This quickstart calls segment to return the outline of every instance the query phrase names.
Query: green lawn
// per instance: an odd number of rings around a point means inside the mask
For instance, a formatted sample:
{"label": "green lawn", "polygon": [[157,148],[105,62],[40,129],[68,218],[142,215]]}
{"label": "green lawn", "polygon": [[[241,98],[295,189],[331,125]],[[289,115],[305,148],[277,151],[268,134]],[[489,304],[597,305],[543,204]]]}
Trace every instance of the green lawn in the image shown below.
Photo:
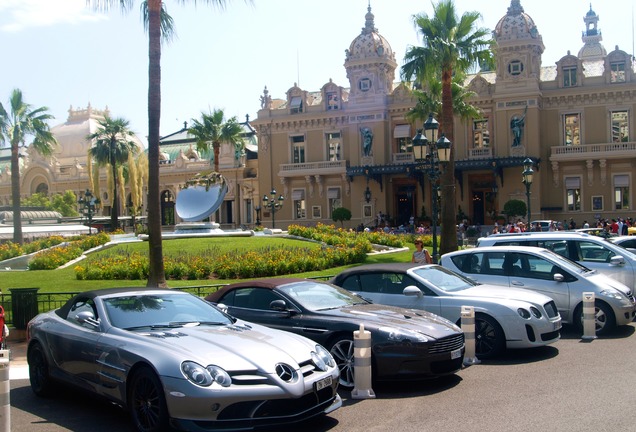
{"label": "green lawn", "polygon": [[[39,288],[39,293],[85,291],[91,289],[111,287],[145,286],[146,280],[129,280],[81,281],[76,279],[72,266],[63,269],[53,270],[23,271],[7,271],[0,272],[0,289],[7,293],[12,288]],[[320,245],[312,242],[274,237],[255,236],[253,237],[219,237],[207,238],[163,240],[163,249],[164,255],[192,254],[209,250],[222,252],[236,250],[255,250],[283,245],[309,247],[320,247]],[[409,262],[412,254],[412,245],[408,245],[411,249],[407,251],[392,253],[375,254],[368,256],[365,264],[384,262]],[[122,243],[112,248],[99,252],[90,255],[89,259],[97,259],[105,254],[112,254],[115,248],[123,248],[129,252],[140,251],[147,253],[148,249],[148,242],[136,242],[132,243]],[[169,287],[199,286],[223,284],[238,281],[234,280],[206,279],[204,280],[168,280]],[[288,276],[309,277],[335,275],[344,269],[352,266],[344,266],[316,272],[297,274]]]}

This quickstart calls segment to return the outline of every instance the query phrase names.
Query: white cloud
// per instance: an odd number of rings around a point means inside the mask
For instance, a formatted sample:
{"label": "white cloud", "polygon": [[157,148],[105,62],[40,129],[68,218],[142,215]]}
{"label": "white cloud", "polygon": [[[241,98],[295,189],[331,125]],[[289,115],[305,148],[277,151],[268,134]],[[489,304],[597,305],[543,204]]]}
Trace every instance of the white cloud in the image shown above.
{"label": "white cloud", "polygon": [[51,26],[60,23],[74,24],[87,21],[95,21],[106,18],[106,16],[95,12],[87,6],[86,0],[0,0],[0,31],[9,32],[18,32],[29,28],[36,27]]}

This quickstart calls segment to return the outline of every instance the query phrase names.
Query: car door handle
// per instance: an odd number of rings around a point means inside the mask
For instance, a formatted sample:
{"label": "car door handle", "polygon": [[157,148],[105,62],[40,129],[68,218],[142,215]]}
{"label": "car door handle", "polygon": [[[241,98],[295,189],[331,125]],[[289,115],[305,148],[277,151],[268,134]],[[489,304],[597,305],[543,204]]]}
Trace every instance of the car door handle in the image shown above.
{"label": "car door handle", "polygon": [[523,282],[519,281],[517,281],[513,280],[512,282],[511,280],[511,285],[518,286],[524,286]]}

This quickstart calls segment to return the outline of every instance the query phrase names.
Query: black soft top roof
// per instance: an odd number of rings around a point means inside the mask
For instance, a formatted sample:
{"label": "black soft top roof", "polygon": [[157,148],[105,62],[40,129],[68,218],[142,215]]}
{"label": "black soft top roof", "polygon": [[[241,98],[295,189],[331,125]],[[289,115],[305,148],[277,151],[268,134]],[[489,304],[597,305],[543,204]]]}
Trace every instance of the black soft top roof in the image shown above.
{"label": "black soft top roof", "polygon": [[136,291],[155,291],[159,290],[166,291],[178,291],[174,290],[148,287],[118,287],[116,288],[111,288],[92,290],[79,293],[74,296],[61,307],[56,310],[56,314],[62,318],[66,318],[73,304],[75,304],[78,299],[83,299],[90,300],[100,296]]}

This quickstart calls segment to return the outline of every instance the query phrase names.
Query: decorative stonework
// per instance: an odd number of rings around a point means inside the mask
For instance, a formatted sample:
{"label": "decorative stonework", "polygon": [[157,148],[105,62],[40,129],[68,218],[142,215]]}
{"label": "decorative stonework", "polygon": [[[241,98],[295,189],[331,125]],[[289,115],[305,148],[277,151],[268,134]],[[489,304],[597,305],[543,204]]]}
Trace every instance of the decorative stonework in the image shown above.
{"label": "decorative stonework", "polygon": [[552,161],[551,163],[553,174],[553,183],[554,187],[559,187],[559,162],[555,161]]}
{"label": "decorative stonework", "polygon": [[587,174],[588,180],[588,184],[589,186],[593,186],[594,177],[593,172],[593,160],[586,160]]}
{"label": "decorative stonework", "polygon": [[600,177],[601,183],[604,187],[607,183],[607,160],[605,159],[601,159],[599,160],[600,170]]}

